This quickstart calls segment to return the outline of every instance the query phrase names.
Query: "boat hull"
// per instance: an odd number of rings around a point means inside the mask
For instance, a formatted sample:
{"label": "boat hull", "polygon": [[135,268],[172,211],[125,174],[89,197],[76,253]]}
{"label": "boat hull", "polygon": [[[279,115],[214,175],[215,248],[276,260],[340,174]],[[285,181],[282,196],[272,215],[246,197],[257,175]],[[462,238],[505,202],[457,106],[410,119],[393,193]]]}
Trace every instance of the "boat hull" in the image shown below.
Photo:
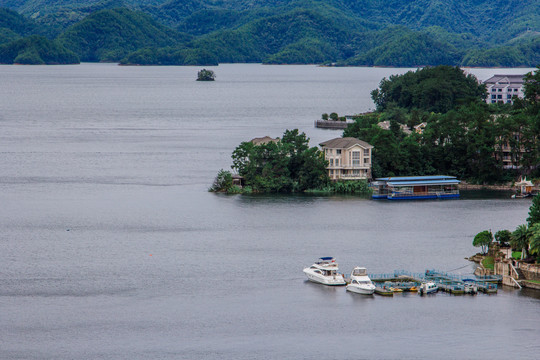
{"label": "boat hull", "polygon": [[365,287],[354,285],[349,284],[348,286],[347,284],[346,290],[355,293],[365,295],[372,295],[375,291],[375,287]]}
{"label": "boat hull", "polygon": [[346,283],[343,277],[344,276],[340,274],[333,276],[324,276],[317,274],[315,274],[308,269],[304,269],[304,273],[305,273],[309,281],[320,284],[324,285],[333,286],[341,286],[346,285]]}

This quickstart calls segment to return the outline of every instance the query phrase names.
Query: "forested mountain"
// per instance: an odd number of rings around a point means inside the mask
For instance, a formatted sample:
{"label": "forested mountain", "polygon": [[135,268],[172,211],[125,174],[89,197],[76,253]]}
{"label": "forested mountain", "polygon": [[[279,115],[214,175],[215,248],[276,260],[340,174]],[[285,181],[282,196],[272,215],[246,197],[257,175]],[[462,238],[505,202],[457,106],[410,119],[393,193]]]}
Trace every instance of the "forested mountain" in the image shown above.
{"label": "forested mountain", "polygon": [[[0,7],[9,7],[27,17],[13,21],[14,11],[0,10],[0,43],[14,40],[21,36],[40,34],[53,38],[57,35],[61,43],[79,55],[83,61],[117,61],[124,58],[124,63],[184,64],[226,62],[305,63],[335,63],[346,66],[359,65],[408,66],[447,64],[470,66],[534,66],[539,63],[540,15],[540,1],[536,0],[268,0],[0,0]],[[22,31],[18,23],[28,22],[27,27],[30,31]]]}
{"label": "forested mountain", "polygon": [[177,43],[181,40],[186,40],[189,36],[183,36],[153,20],[150,16],[141,12],[133,11],[123,8],[108,10],[101,10],[90,15],[80,22],[70,27],[58,37],[59,42],[67,48],[73,50],[82,61],[118,61],[131,52],[147,46],[162,47]]}
{"label": "forested mountain", "polygon": [[51,41],[44,37],[36,35],[27,37],[18,39],[0,46],[0,63],[5,64],[28,64],[32,65],[53,64],[78,64],[80,59],[71,51],[65,48],[56,41]]}

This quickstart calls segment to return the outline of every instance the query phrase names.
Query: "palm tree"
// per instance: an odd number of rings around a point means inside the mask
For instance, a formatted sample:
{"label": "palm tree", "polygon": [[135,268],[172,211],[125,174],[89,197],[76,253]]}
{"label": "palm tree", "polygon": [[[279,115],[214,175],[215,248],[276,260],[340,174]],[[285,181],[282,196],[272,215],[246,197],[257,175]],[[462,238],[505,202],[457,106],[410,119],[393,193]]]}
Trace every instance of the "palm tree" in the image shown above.
{"label": "palm tree", "polygon": [[540,259],[540,223],[537,223],[530,228],[529,227],[530,237],[530,249],[531,253],[535,253],[537,257],[537,259]]}
{"label": "palm tree", "polygon": [[529,242],[530,232],[526,224],[523,224],[518,226],[512,234],[511,239],[511,246],[515,249],[522,249],[522,254],[521,259],[526,258],[527,252],[529,246]]}

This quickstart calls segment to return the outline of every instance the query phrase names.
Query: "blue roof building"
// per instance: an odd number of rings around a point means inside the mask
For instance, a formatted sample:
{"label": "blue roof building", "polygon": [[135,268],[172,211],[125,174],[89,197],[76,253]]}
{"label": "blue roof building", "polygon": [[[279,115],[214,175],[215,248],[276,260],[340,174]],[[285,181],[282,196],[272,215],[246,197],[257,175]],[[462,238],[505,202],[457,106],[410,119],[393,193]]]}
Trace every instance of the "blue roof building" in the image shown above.
{"label": "blue roof building", "polygon": [[460,182],[455,176],[439,175],[432,176],[396,177],[378,178],[372,182],[373,193],[372,198],[377,199],[403,200],[410,199],[438,199],[459,198],[460,195],[458,186]]}

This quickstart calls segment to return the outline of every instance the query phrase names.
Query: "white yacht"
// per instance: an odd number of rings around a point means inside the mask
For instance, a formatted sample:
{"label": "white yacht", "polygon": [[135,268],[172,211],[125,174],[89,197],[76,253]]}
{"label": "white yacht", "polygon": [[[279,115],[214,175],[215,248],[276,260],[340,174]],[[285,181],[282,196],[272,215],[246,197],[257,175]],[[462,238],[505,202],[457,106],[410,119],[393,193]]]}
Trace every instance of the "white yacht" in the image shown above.
{"label": "white yacht", "polygon": [[367,274],[366,268],[362,267],[355,267],[351,274],[351,282],[347,285],[346,290],[349,291],[360,294],[368,295],[372,295],[374,292],[376,287],[372,282]]}
{"label": "white yacht", "polygon": [[304,269],[303,271],[306,275],[310,281],[326,285],[345,285],[346,283],[343,275],[338,272],[338,265],[333,257],[320,257],[319,260],[309,267]]}
{"label": "white yacht", "polygon": [[419,289],[420,294],[428,294],[433,293],[438,291],[438,286],[436,283],[432,282],[426,282],[422,283]]}

